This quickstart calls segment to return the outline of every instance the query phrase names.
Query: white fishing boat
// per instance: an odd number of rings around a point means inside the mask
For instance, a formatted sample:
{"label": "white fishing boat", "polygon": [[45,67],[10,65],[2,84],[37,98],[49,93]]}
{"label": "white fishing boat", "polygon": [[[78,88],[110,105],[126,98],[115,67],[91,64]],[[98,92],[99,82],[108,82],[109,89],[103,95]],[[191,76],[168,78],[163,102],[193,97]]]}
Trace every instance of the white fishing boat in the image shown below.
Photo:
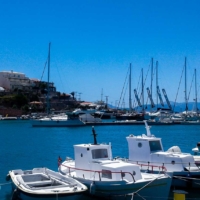
{"label": "white fishing boat", "polygon": [[46,168],[35,168],[31,170],[20,170],[22,169],[13,170],[9,171],[9,175],[12,180],[14,187],[18,189],[14,191],[16,196],[21,199],[49,199],[47,200],[54,199],[67,199],[65,200],[80,198],[80,194],[81,196],[87,189],[87,187],[73,178],[66,176],[64,176],[59,173]]}
{"label": "white fishing boat", "polygon": [[74,145],[75,160],[73,160],[68,158],[60,164],[59,168],[59,172],[64,175],[71,176],[85,185],[89,188],[89,194],[96,196],[105,197],[117,199],[117,198],[126,196],[126,198],[142,199],[167,199],[169,192],[171,184],[171,179],[168,175],[164,174],[157,174],[141,173],[140,169],[138,165],[125,162],[118,160],[113,159],[112,155],[111,144],[97,144],[95,132],[93,128],[94,144],[84,144]]}
{"label": "white fishing boat", "polygon": [[[147,133],[146,135],[144,134],[138,136],[130,135],[126,137],[128,144],[128,149],[129,153],[128,162],[132,163],[136,163],[142,165],[141,169],[144,170],[152,171],[155,173],[160,173],[161,170],[165,168],[168,173],[173,173],[173,178],[172,185],[179,187],[191,187],[193,188],[200,187],[200,169],[196,164],[193,155],[186,153],[182,153],[179,147],[175,146],[171,147],[168,151],[164,151],[162,143],[161,138],[158,138],[151,134],[150,128],[145,120],[145,126]],[[149,166],[158,166],[161,168],[153,167]]]}

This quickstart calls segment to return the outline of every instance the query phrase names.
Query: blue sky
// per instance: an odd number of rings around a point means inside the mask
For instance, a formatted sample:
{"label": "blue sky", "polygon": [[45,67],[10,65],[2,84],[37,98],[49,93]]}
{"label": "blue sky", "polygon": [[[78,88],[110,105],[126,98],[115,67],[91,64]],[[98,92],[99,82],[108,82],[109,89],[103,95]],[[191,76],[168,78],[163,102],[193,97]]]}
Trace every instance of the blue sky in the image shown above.
{"label": "blue sky", "polygon": [[[0,42],[0,71],[7,71],[11,70],[24,73],[31,78],[41,78],[48,52],[48,43],[51,42],[51,64],[50,81],[54,82],[57,90],[67,93],[74,91],[81,93],[81,100],[92,101],[101,100],[101,93],[103,89],[103,101],[108,95],[108,102],[114,104],[120,97],[127,72],[130,63],[132,63],[132,89],[137,88],[141,69],[142,67],[144,71],[144,76],[146,76],[152,56],[154,59],[154,66],[157,60],[159,63],[159,84],[160,88],[165,88],[170,100],[174,101],[176,96],[181,76],[182,69],[184,65],[184,58],[187,57],[188,94],[191,83],[195,67],[197,70],[197,82],[199,82],[200,66],[200,0],[142,0],[71,0],[52,0],[44,1],[36,0],[32,1],[22,0],[0,0],[0,17],[1,21]],[[184,80],[182,80],[178,96],[178,102],[184,102]],[[150,86],[150,72],[147,77],[145,88]],[[191,89],[190,102],[194,97],[194,84]],[[154,100],[156,96],[155,89],[155,76],[154,78],[153,96]],[[124,98],[128,107],[128,89]],[[46,71],[43,81],[47,80]]]}

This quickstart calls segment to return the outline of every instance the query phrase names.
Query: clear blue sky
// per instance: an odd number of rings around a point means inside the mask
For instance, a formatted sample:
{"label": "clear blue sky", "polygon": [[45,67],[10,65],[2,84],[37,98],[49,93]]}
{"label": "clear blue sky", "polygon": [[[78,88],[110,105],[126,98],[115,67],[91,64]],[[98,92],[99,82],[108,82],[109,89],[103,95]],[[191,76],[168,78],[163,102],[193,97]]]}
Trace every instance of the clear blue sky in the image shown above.
{"label": "clear blue sky", "polygon": [[[57,90],[67,93],[74,91],[81,93],[81,100],[94,101],[101,99],[101,92],[103,88],[103,101],[107,95],[109,103],[115,104],[115,100],[119,100],[129,65],[132,62],[132,89],[136,88],[139,80],[140,71],[143,67],[145,77],[149,67],[151,58],[159,62],[159,82],[160,88],[165,88],[170,100],[174,101],[176,96],[183,66],[184,66],[184,57],[187,56],[188,76],[188,94],[192,78],[195,67],[197,70],[197,79],[199,88],[200,60],[200,0],[104,0],[36,0],[32,1],[22,0],[0,0],[0,27],[0,71],[11,70],[24,73],[29,77],[34,78],[41,78],[48,51],[48,43],[51,42],[51,64],[50,81],[54,82]],[[178,102],[184,102],[184,80],[182,80],[178,97]],[[191,88],[190,102],[194,97],[194,87]],[[149,73],[145,87],[150,86],[150,75]],[[128,106],[128,95],[125,96],[126,105]],[[47,80],[46,71],[43,81]],[[155,100],[155,88],[152,94]]]}

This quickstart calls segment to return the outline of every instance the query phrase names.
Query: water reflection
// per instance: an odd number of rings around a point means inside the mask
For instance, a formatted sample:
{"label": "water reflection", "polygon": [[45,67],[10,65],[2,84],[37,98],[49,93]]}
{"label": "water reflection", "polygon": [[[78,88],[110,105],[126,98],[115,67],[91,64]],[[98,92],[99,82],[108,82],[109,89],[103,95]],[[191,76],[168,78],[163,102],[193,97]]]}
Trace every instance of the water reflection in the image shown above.
{"label": "water reflection", "polygon": [[[81,198],[78,198],[78,199],[79,200],[94,200],[107,199],[112,200],[114,199],[127,200],[132,198],[132,196],[128,195],[130,196],[124,196],[119,198],[118,196],[118,198],[114,197],[112,197],[114,198],[110,197],[105,198],[99,197],[100,198],[92,196],[85,194],[79,197]],[[199,196],[199,190],[195,189],[187,190],[188,189],[182,191],[186,191],[188,193],[185,195],[185,199],[188,200],[186,199],[194,200],[198,200],[200,199]],[[21,199],[17,198],[14,194],[14,191],[9,192],[11,193],[6,193],[5,196],[5,200],[23,200],[25,199]],[[174,198],[174,189],[171,189],[168,199],[169,200],[175,199]],[[144,198],[138,197],[137,197],[137,200],[141,199],[141,200]],[[59,196],[57,199],[55,196],[55,200],[59,200]],[[135,196],[133,199],[134,200],[136,199],[136,197]],[[41,199],[39,198],[34,198],[37,199]],[[45,200],[49,200],[48,198]],[[67,197],[66,200],[68,200]]]}

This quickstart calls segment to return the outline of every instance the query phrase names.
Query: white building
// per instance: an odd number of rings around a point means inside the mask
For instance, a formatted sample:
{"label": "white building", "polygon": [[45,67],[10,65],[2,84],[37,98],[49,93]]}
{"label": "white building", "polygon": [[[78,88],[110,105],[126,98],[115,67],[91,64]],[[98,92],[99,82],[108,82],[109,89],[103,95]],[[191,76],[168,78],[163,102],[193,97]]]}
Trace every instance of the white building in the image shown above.
{"label": "white building", "polygon": [[17,72],[13,72],[12,70],[10,71],[4,71],[0,72],[0,87],[2,87],[7,91],[13,91],[15,89],[20,89],[24,91],[30,91],[35,84],[34,81],[30,80],[29,78],[25,76],[25,74]]}

